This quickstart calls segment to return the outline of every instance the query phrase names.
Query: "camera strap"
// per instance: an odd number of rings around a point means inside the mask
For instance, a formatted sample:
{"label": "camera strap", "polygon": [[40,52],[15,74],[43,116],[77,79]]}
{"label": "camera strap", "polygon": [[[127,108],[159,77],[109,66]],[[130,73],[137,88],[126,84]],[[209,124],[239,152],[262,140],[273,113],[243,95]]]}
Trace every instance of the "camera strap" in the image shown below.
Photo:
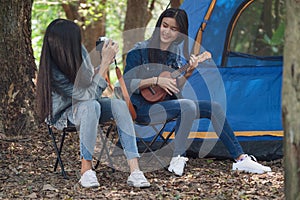
{"label": "camera strap", "polygon": [[136,114],[135,109],[130,99],[127,88],[126,87],[125,82],[122,75],[121,70],[118,68],[116,60],[115,61],[115,68],[117,77],[119,82],[123,97],[128,107],[130,113],[134,122],[135,118],[136,120]]}

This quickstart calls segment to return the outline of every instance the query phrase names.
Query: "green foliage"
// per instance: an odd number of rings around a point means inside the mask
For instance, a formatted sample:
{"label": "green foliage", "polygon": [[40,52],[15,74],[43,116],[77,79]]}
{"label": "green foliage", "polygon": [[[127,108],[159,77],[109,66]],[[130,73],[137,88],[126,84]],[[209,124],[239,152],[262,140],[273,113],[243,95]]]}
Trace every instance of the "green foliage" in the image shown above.
{"label": "green foliage", "polygon": [[285,26],[286,25],[282,22],[279,26],[277,30],[273,33],[273,35],[271,39],[271,43],[269,44],[274,45],[279,45],[283,44],[284,40],[283,37],[284,39]]}
{"label": "green foliage", "polygon": [[206,162],[209,163],[209,164],[215,162],[213,160],[209,159],[207,159]]}
{"label": "green foliage", "polygon": [[283,46],[284,44],[284,33],[285,27],[284,23],[281,23],[277,29],[278,30],[275,30],[271,38],[269,37],[265,34],[264,36],[264,40],[265,44],[269,45],[274,53],[278,53],[279,49],[278,50],[278,46]]}
{"label": "green foliage", "polygon": [[118,41],[120,45],[122,43],[121,39],[124,26],[126,11],[126,6],[127,8],[126,1],[122,1],[112,0],[113,1],[108,1],[105,9],[106,13],[106,32],[107,36],[113,38],[113,39]]}
{"label": "green foliage", "polygon": [[65,18],[65,14],[60,3],[55,1],[34,1],[33,5],[32,14],[32,45],[34,53],[35,60],[38,67],[39,61],[39,57],[40,57],[44,34],[47,27],[50,22],[57,18]]}
{"label": "green foliage", "polygon": [[[117,41],[120,45],[120,50],[122,47],[122,31],[124,26],[124,22],[126,11],[126,1],[124,0],[120,1],[116,0],[107,1],[105,6],[101,4],[99,0],[97,1],[91,0],[87,0],[86,3],[82,3],[79,5],[78,12],[84,17],[85,21],[85,26],[89,24],[93,21],[95,21],[102,17],[103,13],[98,11],[104,10],[106,13],[106,36],[112,38]],[[62,0],[56,0],[48,1],[42,0],[44,1],[34,1],[33,5],[32,14],[32,45],[37,66],[38,66],[44,36],[46,28],[51,21],[57,18],[66,18],[65,12],[62,7]],[[70,3],[74,3],[77,1],[70,1]],[[80,25],[81,22],[76,22]]]}
{"label": "green foliage", "polygon": [[[268,1],[258,0],[249,5],[241,15],[235,28],[231,39],[230,48],[232,51],[239,52],[261,56],[269,56],[282,55],[283,53],[285,21],[285,10],[284,1],[280,0],[274,1]],[[270,13],[268,17],[264,16],[265,12],[264,8],[269,8],[272,10],[266,10]],[[269,3],[272,5],[267,5]]]}
{"label": "green foliage", "polygon": [[78,13],[82,16],[84,17],[84,25],[86,26],[90,24],[94,21],[100,20],[98,19],[102,17],[103,17],[103,12],[101,12],[105,9],[105,5],[102,4],[98,1],[91,0],[87,0],[86,3],[80,3],[78,9]]}
{"label": "green foliage", "polygon": [[[112,38],[114,40],[119,44],[120,53],[122,52],[123,44],[122,31],[123,31],[126,14],[127,2],[126,0],[112,0],[106,1],[105,5],[101,4],[102,0],[86,0],[86,3],[80,3],[78,9],[79,14],[84,18],[84,22],[76,21],[80,26],[86,26],[92,22],[97,20],[101,17],[103,17],[103,10],[106,14],[106,22],[105,26],[106,30],[106,37]],[[34,56],[38,67],[40,57],[43,40],[44,35],[46,28],[51,21],[57,18],[66,18],[65,12],[62,7],[62,2],[67,3],[78,3],[77,0],[41,0],[37,1],[34,1],[33,5],[32,14],[32,44],[34,52]],[[161,12],[167,5],[168,1],[157,0],[155,5],[155,9],[153,12],[153,19],[150,21],[149,26],[154,26],[157,19]],[[121,54],[117,56],[117,60],[120,68],[123,68],[122,63],[122,56]],[[116,80],[115,74],[113,71],[111,74],[111,81],[114,83]],[[111,68],[114,69],[113,65]]]}

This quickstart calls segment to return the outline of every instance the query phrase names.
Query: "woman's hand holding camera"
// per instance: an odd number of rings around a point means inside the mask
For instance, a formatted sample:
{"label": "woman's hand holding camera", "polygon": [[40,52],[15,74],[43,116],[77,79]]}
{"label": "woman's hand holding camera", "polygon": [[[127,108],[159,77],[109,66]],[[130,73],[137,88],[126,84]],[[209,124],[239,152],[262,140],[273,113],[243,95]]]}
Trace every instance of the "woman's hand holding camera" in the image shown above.
{"label": "woman's hand holding camera", "polygon": [[117,53],[119,51],[119,47],[117,43],[114,42],[110,39],[106,41],[105,42],[102,49],[101,54],[102,59],[101,60],[99,73],[103,76],[106,74],[108,69],[109,69],[109,65],[113,63]]}

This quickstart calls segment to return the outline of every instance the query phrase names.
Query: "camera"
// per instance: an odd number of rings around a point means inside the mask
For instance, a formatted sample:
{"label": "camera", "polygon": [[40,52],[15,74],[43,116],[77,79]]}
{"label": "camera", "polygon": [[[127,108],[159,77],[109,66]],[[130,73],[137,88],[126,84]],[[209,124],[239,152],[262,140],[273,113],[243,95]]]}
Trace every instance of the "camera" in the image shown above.
{"label": "camera", "polygon": [[96,51],[100,51],[99,52],[102,50],[104,43],[109,41],[109,38],[105,37],[99,37],[99,38],[96,42]]}

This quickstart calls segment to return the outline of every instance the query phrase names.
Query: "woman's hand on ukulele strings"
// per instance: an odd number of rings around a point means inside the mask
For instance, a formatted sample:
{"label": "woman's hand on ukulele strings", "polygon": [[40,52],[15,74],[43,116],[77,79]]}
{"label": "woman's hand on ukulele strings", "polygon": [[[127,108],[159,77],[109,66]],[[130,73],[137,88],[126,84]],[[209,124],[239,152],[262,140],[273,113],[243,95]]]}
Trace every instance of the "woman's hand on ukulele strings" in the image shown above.
{"label": "woman's hand on ukulele strings", "polygon": [[197,55],[191,54],[189,62],[189,66],[190,65],[186,72],[186,75],[189,76],[193,73],[194,69],[197,67],[199,62],[203,62],[207,60],[211,59],[211,53],[207,51],[206,51],[201,54],[196,56]]}
{"label": "woman's hand on ukulele strings", "polygon": [[192,74],[194,70],[198,65],[198,60],[197,55],[196,57],[193,53],[190,57],[189,62],[189,66],[186,71],[186,76],[188,76],[188,77]]}
{"label": "woman's hand on ukulele strings", "polygon": [[164,77],[158,77],[157,85],[163,89],[170,95],[172,95],[178,93],[180,91],[177,87],[177,84],[176,79]]}

